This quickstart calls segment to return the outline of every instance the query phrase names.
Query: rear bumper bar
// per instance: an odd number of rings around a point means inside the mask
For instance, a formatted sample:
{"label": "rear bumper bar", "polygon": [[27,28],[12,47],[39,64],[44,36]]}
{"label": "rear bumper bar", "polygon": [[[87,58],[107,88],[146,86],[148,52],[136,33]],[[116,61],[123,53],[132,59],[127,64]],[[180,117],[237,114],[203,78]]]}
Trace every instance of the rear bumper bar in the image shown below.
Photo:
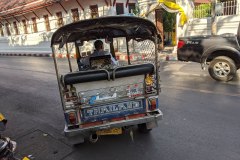
{"label": "rear bumper bar", "polygon": [[121,127],[134,125],[151,122],[156,122],[157,124],[157,121],[162,119],[163,118],[163,114],[162,113],[159,109],[155,111],[154,114],[143,117],[138,118],[134,119],[125,120],[112,122],[109,123],[96,126],[87,127],[85,128],[73,129],[69,130],[66,125],[64,130],[65,136],[70,137],[76,136],[80,134],[86,135],[85,134],[88,132],[93,132],[99,130],[107,129],[112,128],[117,128]]}

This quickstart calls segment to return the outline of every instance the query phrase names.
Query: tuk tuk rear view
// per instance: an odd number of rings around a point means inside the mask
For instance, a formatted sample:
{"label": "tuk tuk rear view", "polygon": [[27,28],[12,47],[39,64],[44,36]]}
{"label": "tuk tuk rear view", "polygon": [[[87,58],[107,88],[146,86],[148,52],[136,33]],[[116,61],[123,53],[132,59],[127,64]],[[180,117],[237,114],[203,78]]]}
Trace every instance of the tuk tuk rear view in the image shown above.
{"label": "tuk tuk rear view", "polygon": [[[160,40],[155,26],[151,21],[137,17],[123,16],[114,16],[112,17],[105,17],[80,21],[66,25],[60,28],[53,34],[51,44],[58,83],[62,105],[65,117],[65,127],[64,132],[70,143],[74,144],[81,143],[87,138],[92,142],[96,142],[99,136],[106,135],[114,135],[121,134],[127,129],[131,131],[134,126],[137,126],[140,132],[148,133],[153,128],[157,126],[158,120],[162,119],[162,113],[159,109],[160,104],[159,99],[160,86],[159,81],[159,72],[158,43]],[[66,59],[58,59],[58,57],[66,55]]]}

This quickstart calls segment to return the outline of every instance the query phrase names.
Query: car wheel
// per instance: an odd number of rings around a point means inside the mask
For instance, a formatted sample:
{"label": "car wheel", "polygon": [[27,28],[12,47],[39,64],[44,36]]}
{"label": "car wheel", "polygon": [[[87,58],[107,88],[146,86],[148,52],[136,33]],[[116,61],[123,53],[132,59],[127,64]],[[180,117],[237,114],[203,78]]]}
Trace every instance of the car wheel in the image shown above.
{"label": "car wheel", "polygon": [[146,123],[142,123],[144,124],[138,124],[138,131],[141,133],[148,133],[153,129],[147,129],[147,127]]}
{"label": "car wheel", "polygon": [[232,80],[233,78],[236,74],[236,66],[233,60],[232,59],[225,56],[221,56],[217,57],[211,61],[208,69],[210,76],[214,79],[218,81],[224,81],[226,82]]}

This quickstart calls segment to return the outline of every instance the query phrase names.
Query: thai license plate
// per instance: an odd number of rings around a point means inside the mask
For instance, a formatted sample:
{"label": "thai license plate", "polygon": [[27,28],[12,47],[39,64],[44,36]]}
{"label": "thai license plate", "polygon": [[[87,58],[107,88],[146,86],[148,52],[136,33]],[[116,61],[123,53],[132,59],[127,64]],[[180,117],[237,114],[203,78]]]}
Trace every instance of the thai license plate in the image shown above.
{"label": "thai license plate", "polygon": [[137,100],[135,101],[129,101],[113,104],[106,105],[100,106],[93,106],[90,108],[83,109],[82,112],[83,113],[82,120],[86,122],[87,121],[94,121],[105,120],[120,117],[122,117],[126,115],[136,114],[141,113],[145,111],[144,106],[142,100]]}
{"label": "thai license plate", "polygon": [[98,136],[99,135],[115,135],[122,134],[122,128],[110,128],[112,129],[100,130],[96,132]]}

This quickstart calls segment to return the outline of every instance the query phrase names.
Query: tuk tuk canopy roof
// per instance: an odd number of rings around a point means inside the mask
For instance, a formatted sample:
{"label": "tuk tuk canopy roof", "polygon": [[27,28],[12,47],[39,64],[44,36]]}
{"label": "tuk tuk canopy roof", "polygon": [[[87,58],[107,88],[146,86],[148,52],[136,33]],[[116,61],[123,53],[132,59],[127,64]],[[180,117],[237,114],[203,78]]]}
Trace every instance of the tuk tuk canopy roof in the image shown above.
{"label": "tuk tuk canopy roof", "polygon": [[97,39],[108,38],[127,37],[131,39],[133,38],[138,40],[153,39],[155,35],[159,35],[158,34],[157,30],[154,24],[150,21],[146,19],[141,18],[132,16],[113,16],[109,17],[104,17],[92,19],[83,20],[66,25],[58,29],[53,35],[51,41],[51,46],[58,44],[62,45],[62,46],[66,43],[80,41],[85,41]]}

